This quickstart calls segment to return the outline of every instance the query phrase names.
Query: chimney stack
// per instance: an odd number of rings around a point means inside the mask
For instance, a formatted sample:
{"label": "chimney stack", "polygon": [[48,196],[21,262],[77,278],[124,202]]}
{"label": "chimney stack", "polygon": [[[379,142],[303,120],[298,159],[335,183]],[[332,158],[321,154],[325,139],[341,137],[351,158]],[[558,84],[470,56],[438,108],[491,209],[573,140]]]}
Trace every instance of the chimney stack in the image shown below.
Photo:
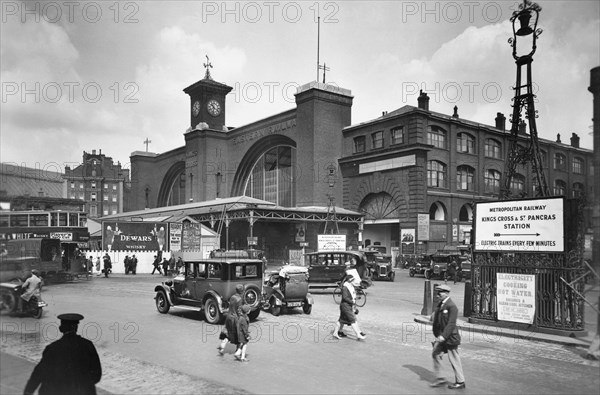
{"label": "chimney stack", "polygon": [[418,108],[423,109],[427,111],[429,111],[429,99],[428,95],[421,90],[420,89],[420,94],[418,98]]}
{"label": "chimney stack", "polygon": [[579,148],[580,146],[580,138],[576,133],[572,133],[572,137],[570,138],[571,144],[572,147]]}
{"label": "chimney stack", "polygon": [[506,127],[506,117],[500,112],[498,112],[496,117],[495,120],[496,129],[502,130],[504,131]]}
{"label": "chimney stack", "polygon": [[96,151],[94,148],[92,151],[92,155],[96,155]]}
{"label": "chimney stack", "polygon": [[562,143],[560,137],[560,133],[557,134],[556,143],[560,143],[558,144]]}

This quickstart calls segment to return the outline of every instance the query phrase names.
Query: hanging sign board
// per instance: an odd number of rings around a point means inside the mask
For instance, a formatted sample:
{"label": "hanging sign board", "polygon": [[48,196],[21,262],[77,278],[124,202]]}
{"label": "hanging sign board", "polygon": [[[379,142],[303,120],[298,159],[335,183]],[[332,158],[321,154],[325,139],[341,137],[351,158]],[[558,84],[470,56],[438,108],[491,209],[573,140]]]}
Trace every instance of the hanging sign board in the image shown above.
{"label": "hanging sign board", "polygon": [[474,250],[481,252],[489,251],[532,252],[564,252],[564,197],[559,197],[531,199],[476,203],[475,218],[475,231]]}
{"label": "hanging sign board", "polygon": [[346,251],[346,235],[320,234],[322,235],[318,235],[318,251],[331,250],[339,250]]}

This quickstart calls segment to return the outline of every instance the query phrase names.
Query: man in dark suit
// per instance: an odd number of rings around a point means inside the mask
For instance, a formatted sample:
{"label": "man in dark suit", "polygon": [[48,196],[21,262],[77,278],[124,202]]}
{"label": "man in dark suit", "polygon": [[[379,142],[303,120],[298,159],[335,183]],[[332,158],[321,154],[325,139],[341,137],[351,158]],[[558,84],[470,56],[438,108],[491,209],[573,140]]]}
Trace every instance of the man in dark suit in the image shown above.
{"label": "man in dark suit", "polygon": [[458,349],[461,339],[456,322],[458,315],[458,309],[454,302],[449,298],[450,287],[446,285],[441,285],[436,288],[439,302],[432,315],[433,333],[436,338],[434,345],[432,354],[434,370],[437,379],[430,385],[433,387],[439,387],[445,385],[446,381],[441,375],[441,362],[442,354],[447,353],[451,365],[455,375],[455,382],[447,387],[451,389],[462,389],[466,386],[461,362]]}
{"label": "man in dark suit", "polygon": [[62,314],[57,317],[62,321],[59,329],[63,334],[62,338],[52,343],[45,348],[41,361],[34,369],[25,387],[24,394],[33,394],[37,388],[41,384],[39,395],[52,394],[96,394],[95,384],[101,380],[102,372],[99,357],[93,343],[77,334],[78,322],[84,318],[81,314]]}

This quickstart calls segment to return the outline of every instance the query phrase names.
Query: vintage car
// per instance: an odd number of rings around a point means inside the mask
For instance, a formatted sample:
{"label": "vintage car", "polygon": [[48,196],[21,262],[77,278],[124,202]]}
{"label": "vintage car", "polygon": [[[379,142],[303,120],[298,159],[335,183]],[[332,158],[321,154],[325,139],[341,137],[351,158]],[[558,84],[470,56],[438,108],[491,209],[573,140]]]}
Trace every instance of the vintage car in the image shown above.
{"label": "vintage car", "polygon": [[262,308],[269,311],[275,316],[279,315],[288,308],[302,307],[304,313],[310,315],[314,301],[309,292],[308,279],[308,268],[300,266],[286,265],[278,271],[273,271],[266,274],[263,289],[263,303]]}
{"label": "vintage car", "polygon": [[367,287],[370,282],[369,271],[367,265],[366,257],[363,251],[325,250],[321,251],[308,253],[304,255],[304,261],[308,269],[309,279],[309,286],[315,288],[335,288],[344,277],[347,269],[356,269],[359,275]]}
{"label": "vintage car", "polygon": [[221,322],[224,314],[228,307],[228,300],[235,292],[236,285],[241,284],[245,287],[242,297],[243,303],[252,307],[248,317],[254,321],[260,313],[261,305],[263,270],[261,260],[249,258],[245,255],[238,253],[232,255],[227,252],[218,252],[211,254],[212,258],[185,261],[184,272],[176,276],[173,280],[167,281],[155,287],[155,301],[158,312],[165,314],[173,307],[189,310],[204,312],[205,320],[213,325]]}
{"label": "vintage car", "polygon": [[384,255],[377,250],[371,249],[367,249],[363,251],[366,257],[367,263],[373,280],[385,280],[394,281],[395,277],[395,273],[393,269],[391,258]]}
{"label": "vintage car", "polygon": [[409,277],[413,277],[416,275],[423,275],[427,278],[431,278],[432,272],[432,267],[431,269],[432,261],[431,254],[426,254],[419,258],[413,266],[409,267]]}

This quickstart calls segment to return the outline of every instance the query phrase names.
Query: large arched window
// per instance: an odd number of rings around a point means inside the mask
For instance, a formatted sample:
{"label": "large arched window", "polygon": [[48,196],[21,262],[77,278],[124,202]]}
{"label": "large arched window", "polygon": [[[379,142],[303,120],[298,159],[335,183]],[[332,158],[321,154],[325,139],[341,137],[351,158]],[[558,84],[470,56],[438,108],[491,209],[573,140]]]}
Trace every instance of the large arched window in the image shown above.
{"label": "large arched window", "polygon": [[365,213],[365,220],[373,220],[395,218],[399,217],[398,209],[398,205],[390,195],[386,192],[376,193],[368,194],[363,200],[359,207],[359,211]]}
{"label": "large arched window", "polygon": [[501,159],[502,152],[501,151],[501,143],[498,141],[494,139],[488,138],[485,142],[484,152],[486,157]]}
{"label": "large arched window", "polygon": [[185,187],[186,183],[185,172],[180,172],[174,179],[169,191],[167,199],[167,206],[171,206],[176,205],[185,204]]}
{"label": "large arched window", "polygon": [[256,162],[246,183],[244,195],[271,202],[277,205],[287,207],[291,207],[295,205],[295,174],[294,165],[296,162],[296,149],[289,146],[276,146],[264,153]]}
{"label": "large arched window", "polygon": [[560,196],[561,195],[566,195],[566,184],[564,181],[560,180],[555,180],[554,187],[554,195]]}
{"label": "large arched window", "polygon": [[441,202],[437,201],[439,202],[434,202],[430,207],[429,214],[430,212],[430,220],[441,221],[445,221],[446,219],[446,211],[444,206]]}
{"label": "large arched window", "polygon": [[471,135],[467,133],[463,132],[462,133],[458,133],[457,138],[457,151],[464,153],[475,153],[475,138]]}

